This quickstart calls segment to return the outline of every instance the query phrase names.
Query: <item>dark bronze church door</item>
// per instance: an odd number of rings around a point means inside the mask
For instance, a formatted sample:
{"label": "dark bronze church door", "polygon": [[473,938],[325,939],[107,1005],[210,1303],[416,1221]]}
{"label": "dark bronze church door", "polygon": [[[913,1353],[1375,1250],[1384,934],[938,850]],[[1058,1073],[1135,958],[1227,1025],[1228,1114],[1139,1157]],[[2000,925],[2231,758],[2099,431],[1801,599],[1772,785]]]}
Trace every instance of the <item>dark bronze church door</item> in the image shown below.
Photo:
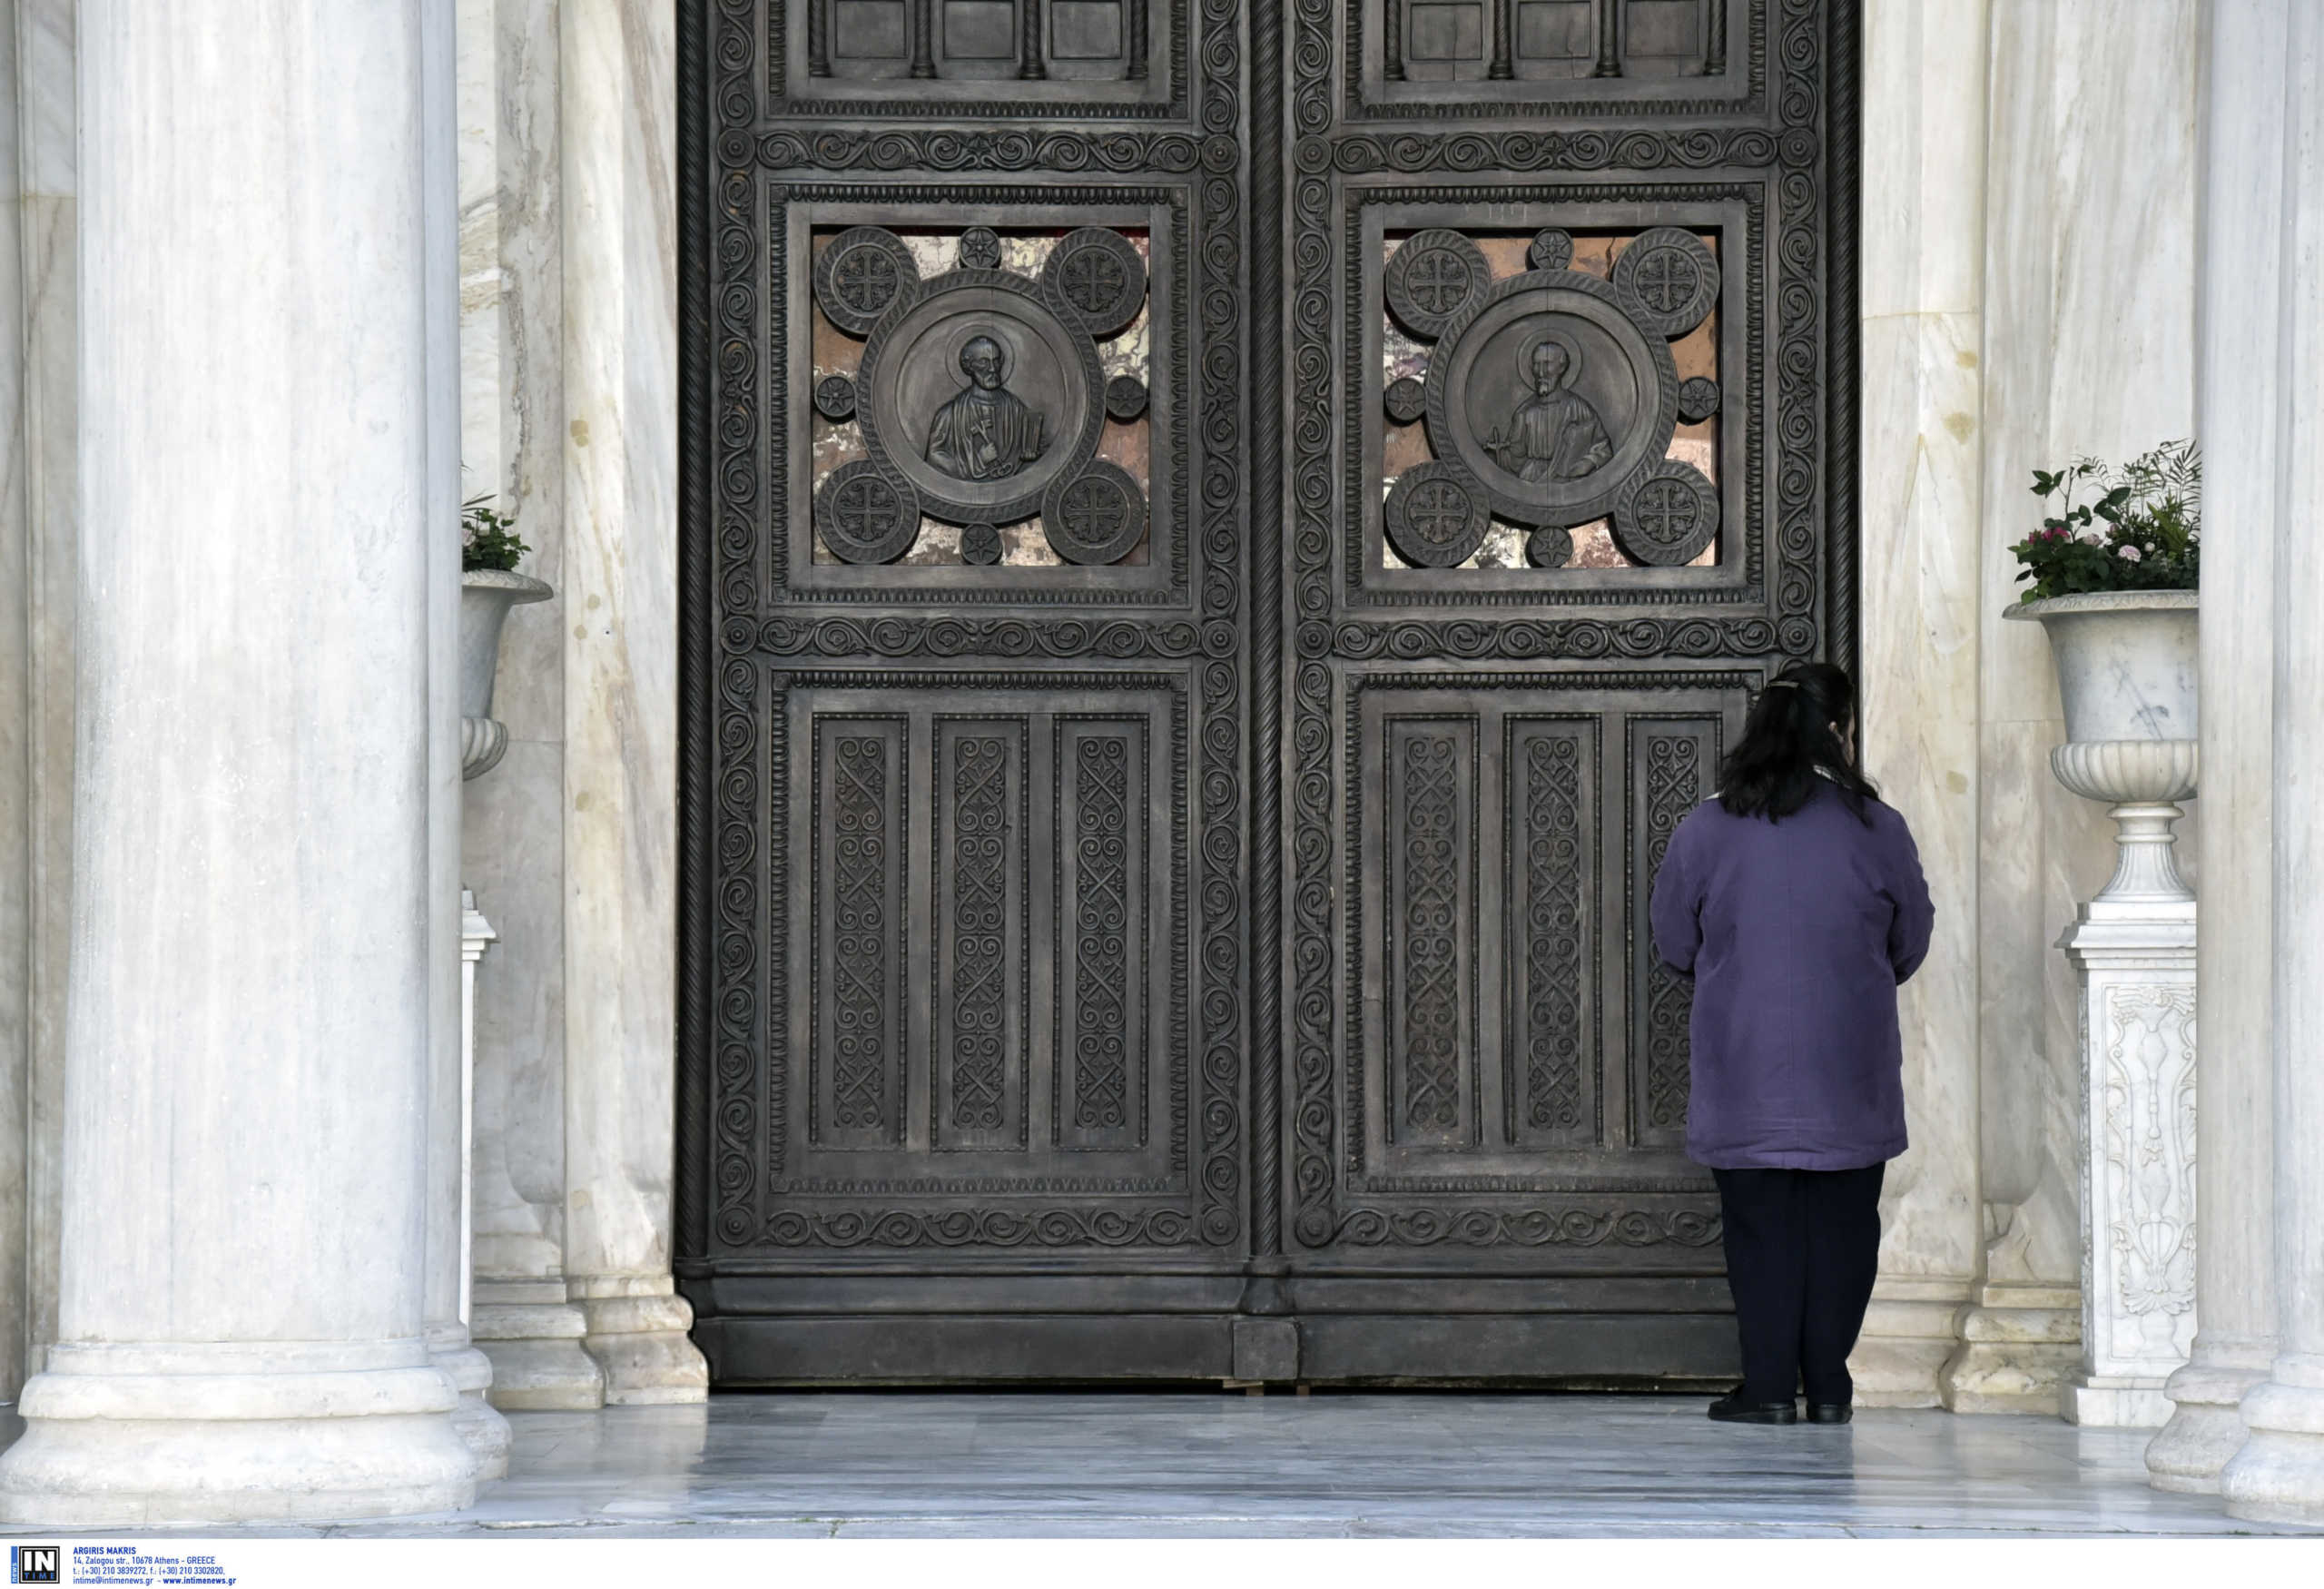
{"label": "dark bronze church door", "polygon": [[1670,828],[1705,794],[1753,690],[1787,656],[1851,655],[1854,625],[1855,0],[680,0],[684,628],[677,1274],[719,1383],[1186,1379],[1689,1381],[1734,1368],[1714,1197],[1683,1151],[1689,987],[1653,966],[1643,910]]}

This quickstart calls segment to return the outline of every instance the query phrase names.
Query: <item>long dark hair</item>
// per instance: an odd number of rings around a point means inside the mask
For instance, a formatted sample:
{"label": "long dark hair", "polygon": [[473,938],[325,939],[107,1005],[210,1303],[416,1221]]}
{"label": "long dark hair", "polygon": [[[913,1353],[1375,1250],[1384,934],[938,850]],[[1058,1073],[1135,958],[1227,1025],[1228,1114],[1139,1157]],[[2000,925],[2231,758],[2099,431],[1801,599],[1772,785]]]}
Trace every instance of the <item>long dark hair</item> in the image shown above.
{"label": "long dark hair", "polygon": [[1866,802],[1878,799],[1876,788],[1861,775],[1836,726],[1851,724],[1856,691],[1846,671],[1825,661],[1787,664],[1752,705],[1741,740],[1724,760],[1718,800],[1728,814],[1742,816],[1763,815],[1774,822],[1797,813],[1814,794],[1820,778],[1828,778],[1853,814],[1869,824]]}

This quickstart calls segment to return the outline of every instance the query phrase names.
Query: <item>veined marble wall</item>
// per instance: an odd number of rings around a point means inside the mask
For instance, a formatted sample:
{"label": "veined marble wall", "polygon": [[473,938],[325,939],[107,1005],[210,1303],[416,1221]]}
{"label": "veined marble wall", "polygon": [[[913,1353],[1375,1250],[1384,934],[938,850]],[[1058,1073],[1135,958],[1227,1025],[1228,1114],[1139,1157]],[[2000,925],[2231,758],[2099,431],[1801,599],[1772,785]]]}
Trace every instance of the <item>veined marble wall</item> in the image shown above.
{"label": "veined marble wall", "polygon": [[2046,755],[2064,736],[2046,642],[2036,627],[1997,621],[2020,594],[2007,545],[2040,522],[2030,471],[2092,452],[2116,461],[2192,430],[2197,2],[1873,0],[1866,15],[1863,559],[1908,577],[1866,582],[1864,602],[1867,765],[1915,824],[1940,912],[1938,949],[1903,999],[1914,1150],[1890,1173],[1882,1277],[1856,1364],[1866,1399],[1998,1411],[2053,1410],[2079,1342],[2079,1062],[2074,982],[2053,940],[2112,869],[2112,828],[2101,810],[2056,785]]}
{"label": "veined marble wall", "polygon": [[[2018,598],[2017,568],[2003,548],[2039,521],[2040,505],[2028,490],[2032,471],[2090,453],[2118,463],[2165,439],[2193,435],[2198,0],[2159,0],[2127,7],[2102,0],[2063,0],[1995,14],[1989,145],[2014,153],[1989,167],[1987,197],[1984,606],[1993,615]],[[2034,625],[1989,625],[1978,698],[1983,770],[1980,1045],[1983,1196],[1988,1236],[1981,1306],[1970,1327],[2024,1347],[1956,1371],[1953,1395],[1999,1397],[2003,1408],[2053,1408],[2055,1377],[2078,1361],[2081,1271],[2079,1013],[2075,975],[2053,945],[2059,931],[2113,870],[2112,827],[2100,806],[2068,794],[2049,773],[2048,750],[2064,737],[2048,645]],[[2194,879],[2195,823],[2189,821],[2179,847]]]}

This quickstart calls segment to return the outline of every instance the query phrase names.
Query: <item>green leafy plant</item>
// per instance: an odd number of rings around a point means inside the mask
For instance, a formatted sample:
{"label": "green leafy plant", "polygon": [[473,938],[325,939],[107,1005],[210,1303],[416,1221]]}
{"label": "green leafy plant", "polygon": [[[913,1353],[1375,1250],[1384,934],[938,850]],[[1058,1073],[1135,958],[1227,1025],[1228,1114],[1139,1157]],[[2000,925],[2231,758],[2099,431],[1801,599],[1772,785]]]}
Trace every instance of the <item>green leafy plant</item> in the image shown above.
{"label": "green leafy plant", "polygon": [[463,571],[512,571],[520,558],[531,549],[516,533],[515,521],[487,506],[491,498],[481,495],[462,503]]}
{"label": "green leafy plant", "polygon": [[[2164,443],[2115,469],[2094,458],[2079,458],[2063,470],[2034,470],[2031,490],[2052,507],[2041,528],[2009,548],[2023,566],[2018,579],[2032,582],[2022,599],[2028,602],[2069,595],[2130,590],[2193,589],[2199,582],[2201,465],[2198,445],[2190,439]],[[2087,489],[2096,495],[2077,503],[2076,497]]]}

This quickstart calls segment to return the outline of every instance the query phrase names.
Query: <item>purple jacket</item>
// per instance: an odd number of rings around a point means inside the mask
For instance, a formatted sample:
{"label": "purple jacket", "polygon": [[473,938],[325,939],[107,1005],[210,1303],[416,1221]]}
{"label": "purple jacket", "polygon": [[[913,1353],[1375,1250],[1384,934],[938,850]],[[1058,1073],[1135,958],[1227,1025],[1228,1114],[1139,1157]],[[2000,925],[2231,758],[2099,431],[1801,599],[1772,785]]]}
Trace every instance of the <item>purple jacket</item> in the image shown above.
{"label": "purple jacket", "polygon": [[1676,828],[1653,886],[1650,913],[1655,949],[1667,966],[1694,980],[1687,1153],[1710,1168],[1854,1169],[1888,1160],[1906,1148],[1896,988],[1915,972],[1928,950],[1934,909],[1905,821],[1884,804],[1866,802],[1867,827],[1827,783],[1799,812],[1778,822],[1729,815],[1715,798],[1699,804]]}

